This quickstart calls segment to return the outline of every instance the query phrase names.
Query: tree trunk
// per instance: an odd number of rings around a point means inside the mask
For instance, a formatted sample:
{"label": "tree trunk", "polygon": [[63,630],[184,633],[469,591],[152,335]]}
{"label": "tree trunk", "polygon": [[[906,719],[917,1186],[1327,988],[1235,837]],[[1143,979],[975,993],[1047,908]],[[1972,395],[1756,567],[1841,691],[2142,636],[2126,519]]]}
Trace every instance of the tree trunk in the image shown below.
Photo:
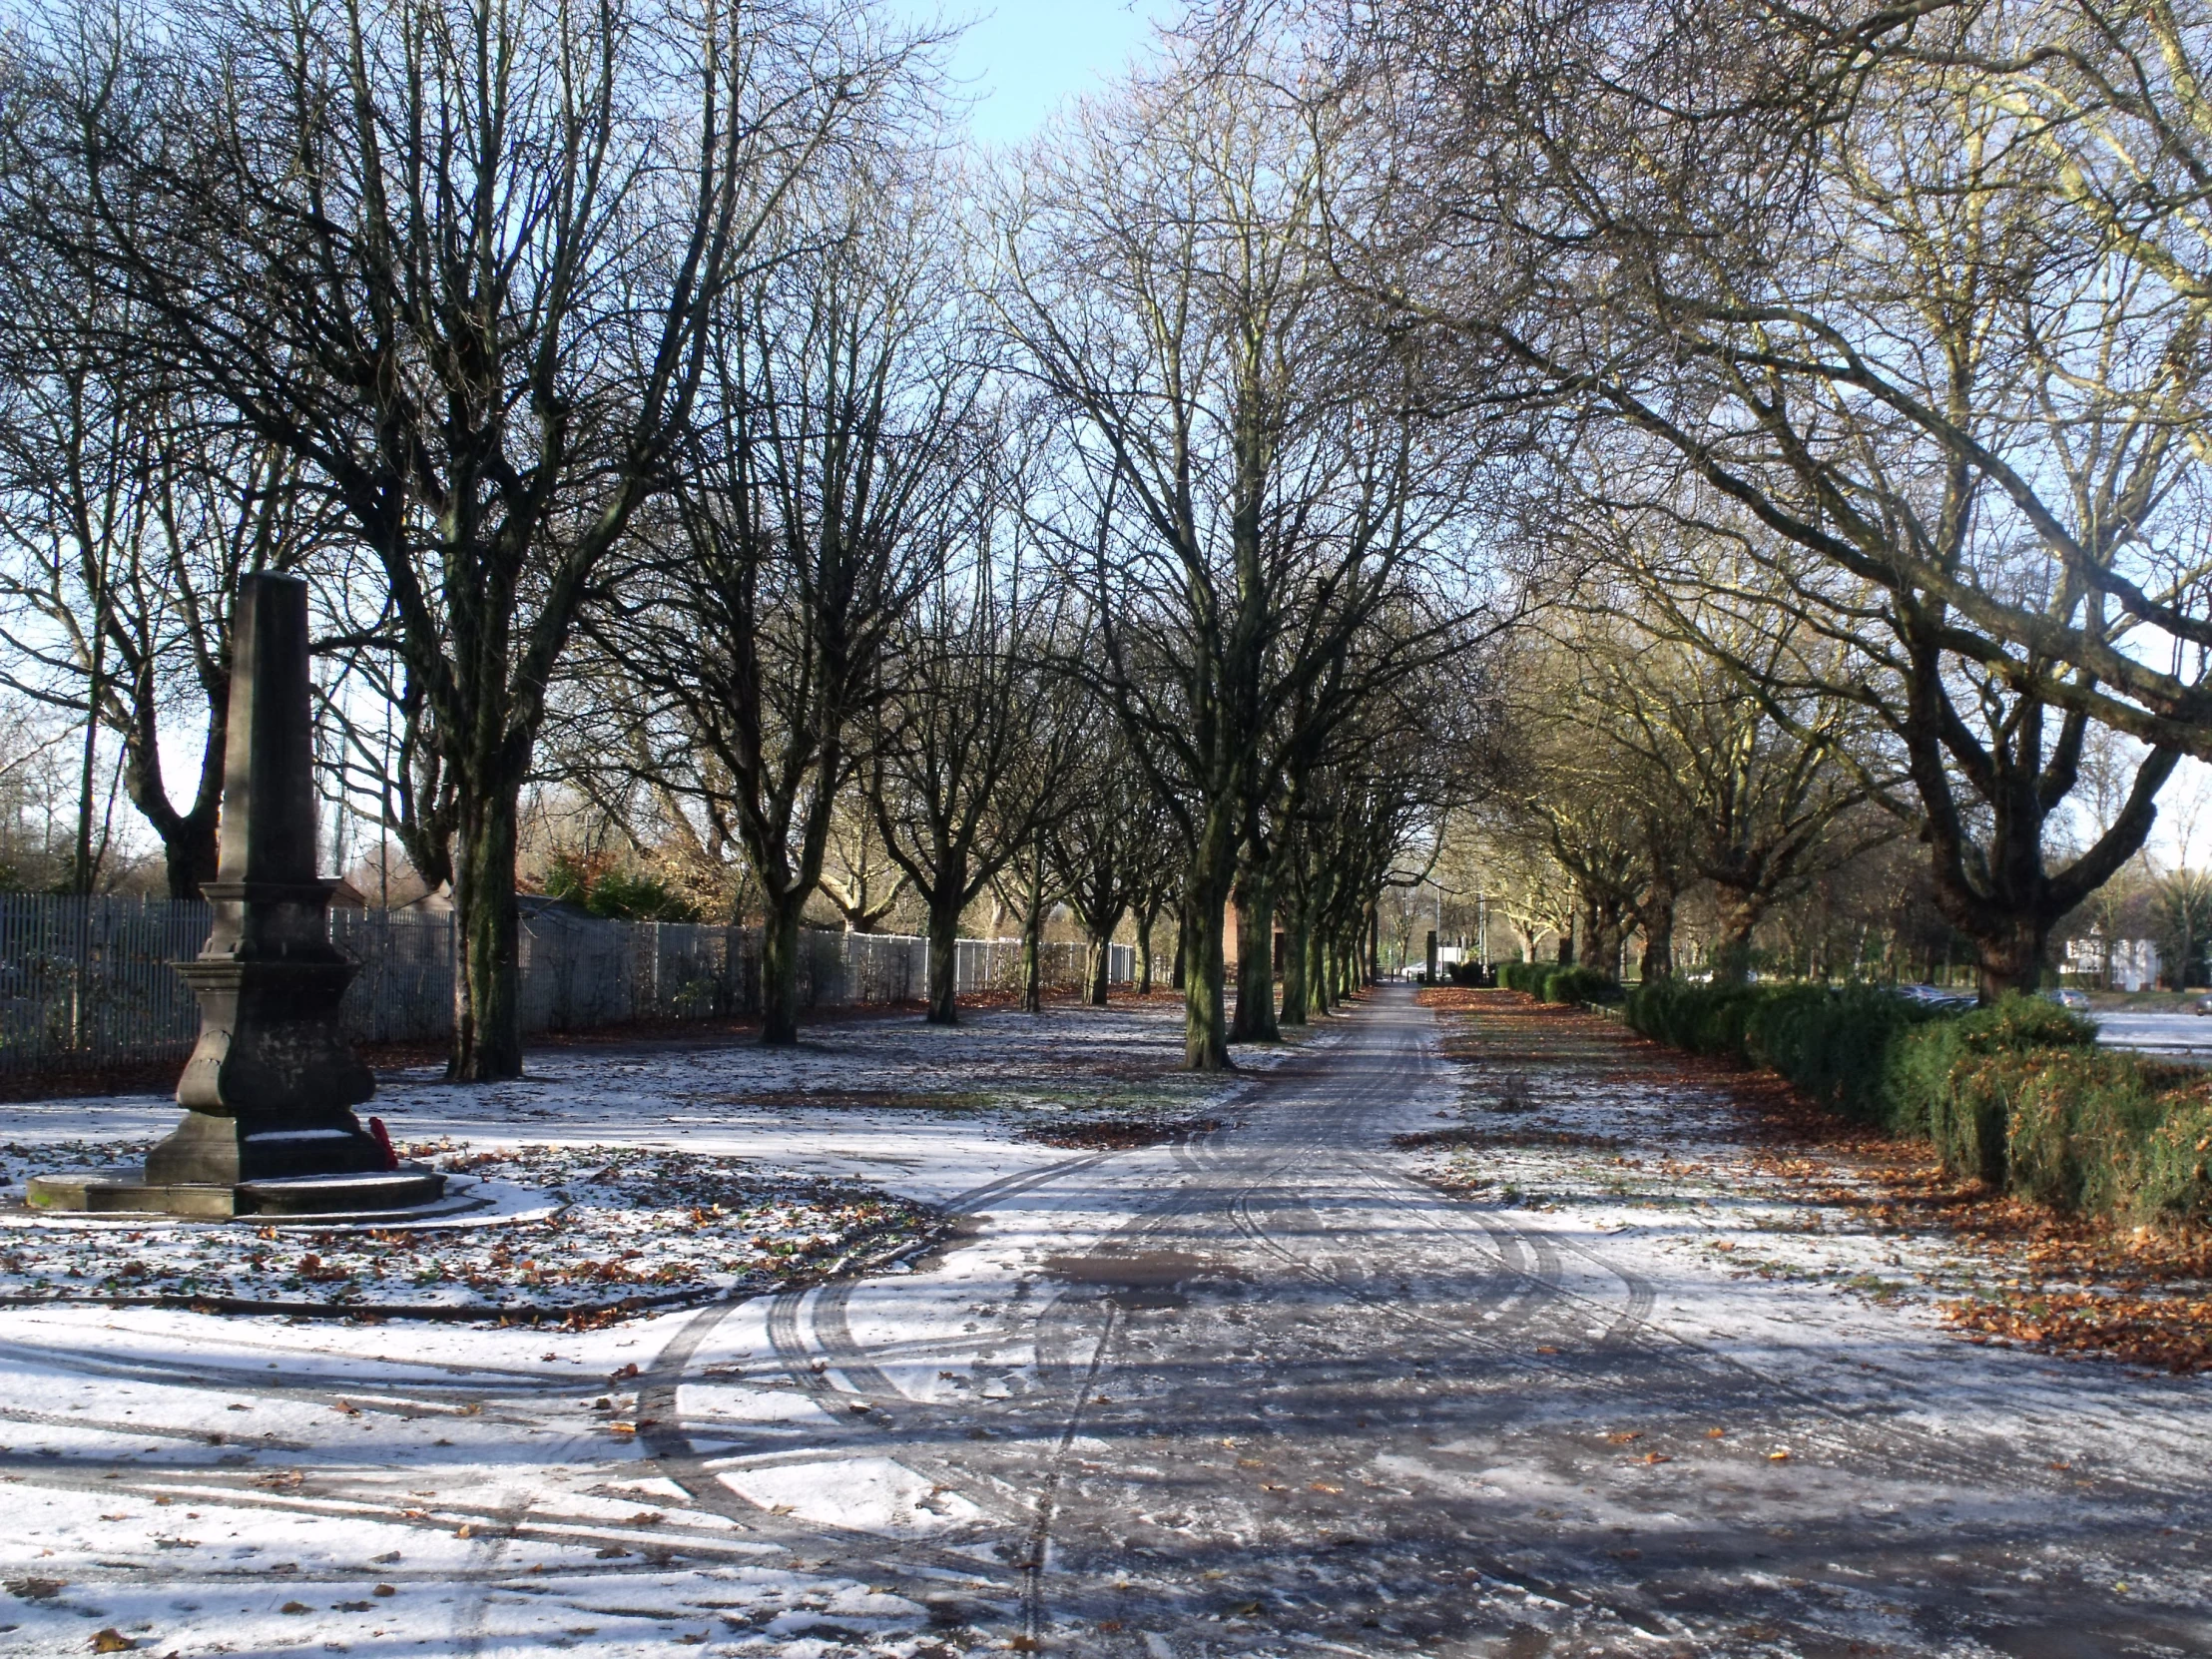
{"label": "tree trunk", "polygon": [[1023,972],[1022,1011],[1041,1014],[1041,937],[1044,915],[1044,851],[1041,837],[1037,843],[1032,866],[1024,920],[1022,961]]}
{"label": "tree trunk", "polygon": [[1091,967],[1088,1000],[1092,1006],[1106,1007],[1109,1001],[1111,946],[1111,929],[1105,932],[1093,933],[1090,941]]}
{"label": "tree trunk", "polygon": [[788,892],[767,900],[763,931],[762,956],[762,1044],[778,1046],[798,1043],[799,937],[805,895]]}
{"label": "tree trunk", "polygon": [[1231,1042],[1280,1041],[1280,1031],[1276,1016],[1273,963],[1273,887],[1267,872],[1249,867],[1237,877],[1236,896],[1240,944],[1238,971],[1238,1005],[1229,1036]]}
{"label": "tree trunk", "polygon": [[1178,991],[1186,991],[1188,976],[1188,942],[1190,935],[1190,926],[1187,912],[1179,914],[1177,936],[1171,962],[1170,987]]}
{"label": "tree trunk", "polygon": [[1609,978],[1618,979],[1625,943],[1622,908],[1616,900],[1599,905],[1599,920],[1595,935],[1597,942],[1597,959],[1592,965]]}
{"label": "tree trunk", "polygon": [[[2008,992],[2032,993],[2039,987],[2050,923],[2030,914],[2011,917],[2011,926],[1975,941],[1977,946],[1977,985],[1979,1000],[1987,1005]],[[2186,962],[2176,965],[2176,989],[2186,983]]]}
{"label": "tree trunk", "polygon": [[169,896],[173,899],[198,899],[204,882],[216,878],[219,856],[216,814],[197,812],[176,818],[164,839],[165,872]]}
{"label": "tree trunk", "polygon": [[1647,983],[1672,977],[1673,968],[1673,933],[1676,898],[1672,890],[1658,890],[1644,903],[1639,920],[1645,936],[1640,966],[1641,978]]}
{"label": "tree trunk", "polygon": [[1139,913],[1136,944],[1137,994],[1141,997],[1149,997],[1153,987],[1154,971],[1153,934],[1158,919],[1159,907],[1155,906]]}
{"label": "tree trunk", "polygon": [[218,832],[221,793],[227,747],[228,697],[208,697],[209,730],[203,741],[197,790],[190,811],[179,813],[169,800],[160,763],[158,722],[152,715],[142,716],[135,729],[125,736],[122,781],[125,794],[162,840],[167,891],[171,899],[199,899],[203,882],[216,878],[219,859]]}
{"label": "tree trunk", "polygon": [[1280,1015],[1282,1025],[1304,1025],[1309,1022],[1311,1001],[1308,985],[1308,969],[1311,953],[1312,919],[1310,903],[1304,896],[1295,895],[1289,909]]}
{"label": "tree trunk", "polygon": [[1573,932],[1573,924],[1571,920],[1559,931],[1556,950],[1556,963],[1560,966],[1571,966],[1575,961],[1575,948]]}
{"label": "tree trunk", "polygon": [[1760,918],[1760,907],[1747,896],[1722,887],[1715,893],[1721,926],[1713,951],[1713,982],[1741,984],[1749,980],[1752,962],[1752,937]]}
{"label": "tree trunk", "polygon": [[1186,1067],[1194,1072],[1213,1073],[1232,1069],[1228,1048],[1223,921],[1226,883],[1216,885],[1194,876],[1179,955],[1183,958],[1186,1024]]}
{"label": "tree trunk", "polygon": [[517,790],[497,787],[465,795],[454,869],[454,914],[456,951],[454,1040],[446,1076],[453,1082],[499,1081],[522,1076],[517,976],[518,920],[515,891]]}
{"label": "tree trunk", "polygon": [[[94,807],[97,790],[97,773],[99,721],[95,713],[88,716],[81,752],[77,815],[72,857],[71,890],[76,895],[90,895],[94,890],[96,878],[93,862],[93,832]],[[90,697],[96,706],[100,688],[98,662],[96,656]]]}
{"label": "tree trunk", "polygon": [[955,881],[938,888],[928,907],[928,1004],[926,1022],[950,1027],[957,1024],[957,944],[961,907],[956,898],[963,883]]}

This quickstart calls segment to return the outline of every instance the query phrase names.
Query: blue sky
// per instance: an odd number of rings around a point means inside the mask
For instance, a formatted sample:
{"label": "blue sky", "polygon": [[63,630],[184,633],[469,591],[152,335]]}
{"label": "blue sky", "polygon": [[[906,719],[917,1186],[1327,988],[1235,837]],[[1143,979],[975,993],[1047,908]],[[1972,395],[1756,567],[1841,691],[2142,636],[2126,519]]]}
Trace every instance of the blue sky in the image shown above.
{"label": "blue sky", "polygon": [[891,9],[922,20],[940,16],[951,23],[971,22],[952,58],[951,71],[974,102],[972,124],[977,137],[989,145],[1009,144],[1028,138],[1065,99],[1097,87],[1150,47],[1152,23],[1177,18],[1183,9],[1178,0],[891,0]]}

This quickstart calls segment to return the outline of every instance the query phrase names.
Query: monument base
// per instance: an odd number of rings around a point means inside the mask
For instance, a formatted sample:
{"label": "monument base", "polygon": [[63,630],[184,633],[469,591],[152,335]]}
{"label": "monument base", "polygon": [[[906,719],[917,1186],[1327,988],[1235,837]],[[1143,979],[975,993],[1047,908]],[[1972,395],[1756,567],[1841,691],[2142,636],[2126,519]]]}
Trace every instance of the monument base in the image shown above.
{"label": "monument base", "polygon": [[25,1201],[30,1209],[54,1213],[147,1213],[216,1220],[238,1217],[305,1217],[414,1209],[438,1202],[444,1195],[446,1176],[424,1166],[403,1163],[396,1169],[361,1173],[271,1178],[229,1184],[154,1180],[145,1169],[129,1167],[39,1175],[30,1179]]}
{"label": "monument base", "polygon": [[146,1178],[149,1185],[231,1185],[300,1177],[360,1175],[385,1172],[389,1161],[384,1149],[348,1108],[340,1107],[315,1113],[219,1115],[197,1110],[188,1111],[179,1126],[147,1153]]}

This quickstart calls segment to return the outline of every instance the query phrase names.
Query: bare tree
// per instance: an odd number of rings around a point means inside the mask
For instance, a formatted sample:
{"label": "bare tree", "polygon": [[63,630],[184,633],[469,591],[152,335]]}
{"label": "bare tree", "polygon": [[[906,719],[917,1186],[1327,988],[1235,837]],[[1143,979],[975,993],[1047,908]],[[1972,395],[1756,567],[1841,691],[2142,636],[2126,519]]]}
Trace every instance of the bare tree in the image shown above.
{"label": "bare tree", "polygon": [[[999,311],[1032,371],[1068,412],[1065,495],[1083,506],[1060,530],[1062,567],[1082,586],[1098,633],[1095,652],[1067,666],[1113,708],[1176,823],[1189,860],[1183,888],[1187,1063],[1203,1071],[1229,1065],[1222,918],[1234,894],[1244,949],[1237,1035],[1271,1036],[1276,1022],[1266,943],[1273,933],[1276,836],[1327,737],[1372,687],[1348,668],[1350,643],[1398,597],[1416,549],[1434,555],[1437,518],[1464,498],[1461,456],[1424,450],[1410,367],[1334,281],[1323,250],[1335,114],[1300,100],[1293,66],[1273,63],[1249,43],[1227,58],[1199,49],[1084,113],[1060,144],[1027,155],[999,210]],[[1399,673],[1418,667],[1427,642],[1405,639]]]}
{"label": "bare tree", "polygon": [[[313,551],[328,514],[294,458],[229,423],[227,410],[196,399],[138,361],[116,361],[105,347],[130,329],[128,301],[90,283],[35,244],[16,241],[0,252],[0,680],[27,697],[81,719],[75,887],[91,890],[99,732],[120,741],[122,789],[162,841],[171,896],[194,897],[214,873],[229,687],[229,617],[240,573],[292,567]],[[198,755],[182,806],[173,796],[164,750],[196,737]]]}
{"label": "bare tree", "polygon": [[938,576],[962,501],[977,358],[964,344],[940,248],[949,240],[932,179],[915,175],[915,158],[891,155],[797,193],[777,239],[799,250],[733,288],[709,324],[705,383],[669,496],[667,522],[642,520],[633,555],[617,561],[606,621],[589,624],[603,655],[646,695],[636,707],[670,790],[691,799],[747,852],[764,901],[763,1041],[797,1042],[801,913],[820,884],[840,795],[864,750],[892,671],[888,653],[903,616]]}
{"label": "bare tree", "polygon": [[885,707],[880,790],[873,804],[883,842],[926,907],[929,954],[928,1020],[942,1025],[957,1023],[957,943],[962,913],[1024,851],[1040,860],[1041,821],[1074,751],[1073,725],[1053,718],[1052,681],[1043,664],[1059,619],[1035,568],[1023,560],[1016,499],[1023,481],[1013,463],[980,458],[972,475],[969,554],[945,570],[911,608],[895,647],[901,664],[897,696]]}
{"label": "bare tree", "polygon": [[[2160,713],[2132,662],[2153,647],[2127,572],[2190,570],[2204,476],[2191,444],[2207,382],[2201,301],[2139,247],[2071,211],[2070,159],[2045,123],[1971,69],[1923,60],[1860,79],[1844,102],[1802,37],[1732,7],[1596,17],[1542,4],[1500,6],[1469,32],[1421,0],[1389,7],[1391,103],[1421,164],[1398,172],[1383,223],[1436,256],[1418,268],[1388,245],[1388,287],[1405,309],[1491,351],[1573,420],[1573,463],[1619,510],[1644,515],[1660,550],[1675,525],[1738,550],[1722,587],[1661,557],[1652,579],[1727,604],[1753,629],[1775,608],[1848,644],[1853,661],[1833,689],[1885,723],[1903,765],[1944,911],[1975,942],[1986,996],[2035,981],[2048,928],[2141,845],[2176,754],[2206,742],[2171,694],[2203,680],[2202,648],[2185,649]],[[2046,829],[2075,785],[2090,716],[2151,740],[2125,808],[2105,834],[2058,868],[2046,856]],[[2008,8],[1987,6],[1928,20],[1929,32],[1972,32]]]}
{"label": "bare tree", "polygon": [[[1072,912],[1085,930],[1089,947],[1088,1000],[1096,1006],[1107,1005],[1111,940],[1125,917],[1161,888],[1163,825],[1147,779],[1128,751],[1126,737],[1106,713],[1070,768],[1044,837],[1045,851]],[[1161,899],[1153,898],[1154,919]]]}
{"label": "bare tree", "polygon": [[760,241],[788,190],[841,134],[882,106],[908,73],[911,43],[879,40],[858,16],[791,4],[664,11],[625,0],[408,0],[369,9],[202,0],[153,15],[94,8],[50,13],[38,36],[4,170],[6,233],[47,247],[83,279],[128,297],[137,330],[109,347],[155,356],[321,479],[381,568],[405,679],[399,701],[423,776],[398,830],[424,875],[454,880],[460,954],[451,1076],[471,1080],[516,1076],[521,1062],[516,1003],[515,816],[552,680],[604,560],[664,478],[708,357],[708,322],[733,276],[770,252]]}
{"label": "bare tree", "polygon": [[821,886],[853,932],[874,933],[896,907],[911,881],[886,847],[872,806],[882,792],[881,762],[871,737],[867,745],[868,757],[833,812]]}

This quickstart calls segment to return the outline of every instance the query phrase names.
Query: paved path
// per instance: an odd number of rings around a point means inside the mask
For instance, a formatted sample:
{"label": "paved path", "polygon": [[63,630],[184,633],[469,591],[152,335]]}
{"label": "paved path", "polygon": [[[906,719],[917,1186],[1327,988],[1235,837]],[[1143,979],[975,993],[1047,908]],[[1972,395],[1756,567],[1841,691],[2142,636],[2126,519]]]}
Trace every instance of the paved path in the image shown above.
{"label": "paved path", "polygon": [[2198,1060],[2212,1058],[2212,1018],[2184,1012],[2140,1012],[2116,1011],[2093,1014],[2103,1045],[2165,1056]]}
{"label": "paved path", "polygon": [[[1427,1015],[1385,990],[1346,1044],[1283,1076],[1246,1128],[1185,1149],[1182,1174],[1089,1250],[1039,1259],[986,1334],[969,1325],[902,1346],[903,1367],[966,1368],[986,1345],[1034,1344],[1042,1387],[1025,1399],[920,1408],[900,1395],[854,1332],[879,1288],[826,1292],[791,1310],[781,1357],[802,1385],[874,1401],[891,1419],[852,1431],[1000,1513],[1031,1636],[1085,1651],[1130,1651],[1133,1632],[1176,1646],[1396,1648],[1440,1642],[1478,1652],[1997,1652],[2027,1655],[2212,1652],[2198,1534],[2208,1511],[2201,1482],[2164,1490],[2121,1471],[2086,1481],[2025,1443],[1921,1421],[1917,1403],[1770,1374],[1653,1322],[1656,1286],[1593,1239],[1509,1210],[1449,1201],[1411,1180],[1376,1129],[1429,1068]],[[1992,1369],[2002,1361],[1952,1343],[1963,1364]],[[2104,1406],[2095,1373],[2076,1367],[2085,1390]]]}
{"label": "paved path", "polygon": [[[2085,1655],[2212,1652],[2204,1535],[2212,1417],[2202,1385],[2133,1384],[2110,1368],[2054,1368],[1901,1327],[1887,1342],[1924,1347],[1956,1370],[1942,1407],[1889,1382],[1863,1336],[1811,1326],[1786,1365],[1696,1322],[1702,1291],[1557,1216],[1442,1197],[1386,1139],[1414,1100],[1439,1098],[1433,1023],[1402,991],[1382,990],[1334,1042],[1283,1066],[1230,1129],[1168,1150],[1069,1157],[966,1194],[961,1239],[913,1275],[837,1285],[627,1328],[637,1378],[551,1382],[483,1349],[409,1352],[390,1327],[287,1352],[164,1352],[95,1319],[38,1351],[60,1421],[75,1377],[132,1378],[181,1439],[177,1389],[247,1400],[272,1441],[253,1468],[11,1467],[17,1479],[139,1502],[169,1490],[209,1514],[371,1519],[401,1554],[364,1572],[398,1589],[342,1634],[357,1651],[647,1651],[686,1638],[713,1651],[878,1651],[928,1659],[989,1647],[1148,1658],[1253,1653]],[[2056,1388],[2120,1446],[2092,1468],[2060,1466],[2045,1443]],[[227,1591],[182,1565],[144,1579],[156,1623]],[[302,1559],[317,1607],[356,1592],[344,1562]],[[337,1390],[380,1426],[352,1451],[357,1419],[329,1412]],[[123,1603],[129,1583],[107,1582],[98,1613]]]}

